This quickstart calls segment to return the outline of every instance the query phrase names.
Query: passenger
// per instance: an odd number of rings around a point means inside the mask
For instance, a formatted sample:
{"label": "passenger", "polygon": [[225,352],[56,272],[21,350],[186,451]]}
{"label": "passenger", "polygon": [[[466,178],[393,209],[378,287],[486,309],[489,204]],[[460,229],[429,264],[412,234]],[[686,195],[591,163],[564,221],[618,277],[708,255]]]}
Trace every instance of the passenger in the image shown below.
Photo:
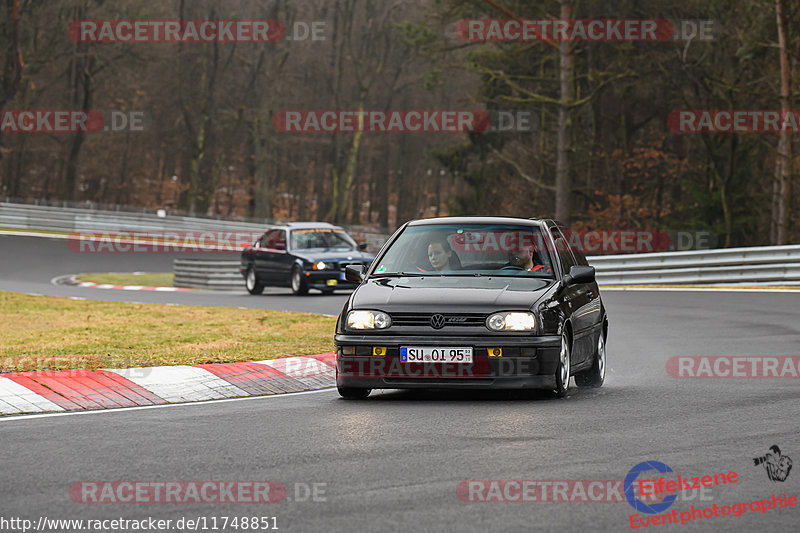
{"label": "passenger", "polygon": [[452,250],[446,238],[433,240],[428,246],[428,259],[431,265],[436,271],[453,270],[460,269],[461,265],[458,256]]}

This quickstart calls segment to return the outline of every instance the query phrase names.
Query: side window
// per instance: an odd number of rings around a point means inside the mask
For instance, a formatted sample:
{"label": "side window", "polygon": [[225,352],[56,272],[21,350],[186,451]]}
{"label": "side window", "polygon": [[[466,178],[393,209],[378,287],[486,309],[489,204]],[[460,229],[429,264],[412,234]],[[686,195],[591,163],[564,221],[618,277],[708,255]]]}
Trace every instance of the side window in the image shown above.
{"label": "side window", "polygon": [[577,264],[571,252],[566,239],[559,229],[554,226],[551,230],[554,239],[556,251],[562,270],[562,274],[569,274],[571,267]]}
{"label": "side window", "polygon": [[579,251],[573,250],[573,255],[578,265],[585,266],[590,266],[589,263],[587,259],[583,253]]}
{"label": "side window", "polygon": [[[575,241],[572,240],[572,236],[571,231],[568,230],[559,232],[567,239],[567,244],[572,253],[574,259],[576,264],[582,266],[590,266],[585,256],[580,249],[576,249],[575,245]],[[568,244],[572,241],[572,245]]]}
{"label": "side window", "polygon": [[277,231],[277,236],[275,240],[273,248],[284,251],[287,249],[286,244],[286,232],[282,230]]}
{"label": "side window", "polygon": [[285,232],[282,230],[270,230],[265,234],[263,247],[273,250],[286,250],[286,243]]}

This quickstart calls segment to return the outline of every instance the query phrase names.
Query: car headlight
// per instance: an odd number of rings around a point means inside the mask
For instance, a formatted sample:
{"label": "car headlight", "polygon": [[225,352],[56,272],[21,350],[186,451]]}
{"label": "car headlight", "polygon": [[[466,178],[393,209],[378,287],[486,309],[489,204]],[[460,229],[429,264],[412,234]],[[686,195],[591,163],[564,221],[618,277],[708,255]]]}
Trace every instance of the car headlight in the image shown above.
{"label": "car headlight", "polygon": [[383,329],[388,328],[391,324],[391,320],[388,314],[379,311],[359,310],[353,310],[348,313],[347,318],[347,327],[350,329],[362,330],[369,329]]}
{"label": "car headlight", "polygon": [[323,270],[327,268],[327,264],[326,263],[322,261],[317,261],[319,262],[315,262],[312,266],[312,269],[317,270]]}
{"label": "car headlight", "polygon": [[535,319],[533,314],[529,312],[500,312],[492,315],[488,318],[486,324],[489,329],[495,331],[529,331],[534,329],[535,325]]}

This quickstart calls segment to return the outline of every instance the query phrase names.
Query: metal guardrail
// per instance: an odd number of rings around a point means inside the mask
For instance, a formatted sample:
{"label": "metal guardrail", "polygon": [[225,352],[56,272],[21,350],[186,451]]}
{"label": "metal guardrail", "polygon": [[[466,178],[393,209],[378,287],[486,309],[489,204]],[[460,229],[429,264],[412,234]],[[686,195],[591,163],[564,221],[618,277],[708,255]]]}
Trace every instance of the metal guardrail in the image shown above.
{"label": "metal guardrail", "polygon": [[[47,230],[70,232],[165,232],[184,231],[247,232],[260,233],[275,225],[267,222],[261,223],[171,215],[159,216],[155,213],[101,210],[73,207],[50,206],[0,202],[0,227]],[[357,241],[367,243],[369,252],[377,252],[390,235],[365,226],[343,226]]]}
{"label": "metal guardrail", "polygon": [[[594,256],[588,260],[597,268],[597,282],[604,285],[673,284],[773,284],[800,285],[800,245],[655,253]],[[155,214],[120,211],[105,211],[71,207],[47,206],[0,202],[0,226],[29,229],[42,229],[75,232],[104,231],[138,232],[145,231],[190,231],[195,230],[260,232],[270,228],[269,224],[169,215],[162,217]],[[180,259],[176,261],[176,282],[185,287],[235,288],[244,286],[235,261],[194,260]],[[344,227],[360,242],[367,242],[371,251],[375,252],[389,236],[366,227]]]}
{"label": "metal guardrail", "polygon": [[[705,285],[721,284],[774,285],[800,285],[800,246],[777,246],[732,249],[589,257],[589,262],[597,269],[597,280],[600,285],[696,284]],[[239,260],[176,259],[174,263],[176,286],[183,287],[244,290],[244,281],[238,271]]]}
{"label": "metal guardrail", "polygon": [[107,231],[141,232],[146,231],[179,231],[202,230],[225,231],[263,231],[271,225],[264,224],[168,215],[160,218],[157,214],[91,210],[76,208],[26,205],[0,202],[0,226],[27,229],[39,229],[72,232]]}
{"label": "metal guardrail", "polygon": [[244,280],[238,270],[240,264],[239,260],[218,260],[199,258],[187,258],[173,260],[174,279],[173,283],[174,287],[191,288],[198,288],[228,290],[245,289]]}
{"label": "metal guardrail", "polygon": [[589,263],[596,267],[598,283],[602,285],[678,284],[737,284],[760,285],[777,284],[800,285],[800,245],[786,246],[752,247],[711,250],[589,257]]}

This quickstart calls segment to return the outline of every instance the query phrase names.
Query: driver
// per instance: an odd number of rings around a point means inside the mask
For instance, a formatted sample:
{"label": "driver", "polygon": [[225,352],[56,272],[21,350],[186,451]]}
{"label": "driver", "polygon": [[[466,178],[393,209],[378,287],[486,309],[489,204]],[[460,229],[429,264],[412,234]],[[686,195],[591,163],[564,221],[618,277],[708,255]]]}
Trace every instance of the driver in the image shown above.
{"label": "driver", "polygon": [[532,269],[534,265],[532,254],[534,250],[530,249],[523,250],[509,253],[509,261],[508,266],[518,267],[524,270],[528,271]]}
{"label": "driver", "polygon": [[508,264],[503,267],[509,269],[521,269],[525,271],[529,271],[551,273],[552,271],[550,265],[539,264],[534,260],[535,254],[533,248],[529,248],[520,251],[510,252],[509,257]]}

